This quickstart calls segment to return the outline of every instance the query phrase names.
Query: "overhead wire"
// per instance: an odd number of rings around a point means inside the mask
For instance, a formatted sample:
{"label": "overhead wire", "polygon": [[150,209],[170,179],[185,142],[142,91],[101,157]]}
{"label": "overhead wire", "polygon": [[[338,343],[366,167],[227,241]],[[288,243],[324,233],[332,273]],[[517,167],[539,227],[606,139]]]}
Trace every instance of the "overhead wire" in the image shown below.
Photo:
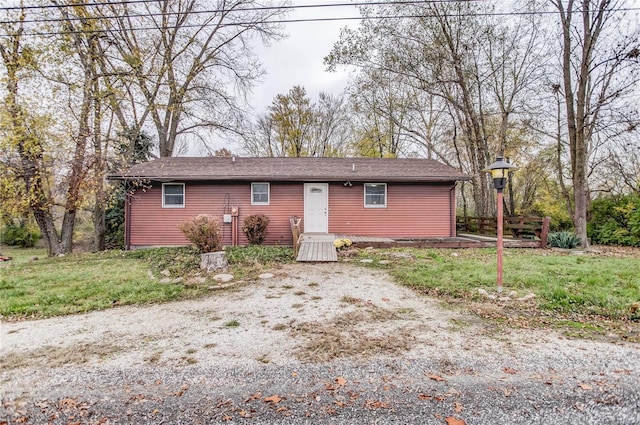
{"label": "overhead wire", "polygon": [[[341,3],[323,3],[304,5],[274,6],[265,6],[231,9],[213,9],[188,12],[192,14],[212,14],[236,12],[280,10],[288,10],[316,8],[356,6],[413,5],[428,3],[438,3],[483,2],[487,0],[431,0],[426,2],[422,0],[388,1]],[[376,20],[410,18],[423,18],[436,17],[436,15],[420,13],[420,14],[376,15],[347,17],[343,16],[335,17],[313,18],[269,19],[260,22],[252,21],[244,21],[221,23],[215,23],[218,27],[241,26],[249,26],[259,24],[276,24],[347,21],[362,20]],[[558,10],[550,10],[546,11],[477,12],[469,13],[447,14],[451,17],[486,16],[497,17],[542,15],[559,14]],[[14,10],[58,7],[120,5],[141,4],[155,2],[154,0],[129,1],[113,1],[98,3],[91,3],[55,5],[3,7],[0,10]],[[168,16],[181,14],[182,12],[157,12],[155,13],[115,15],[109,16],[71,17],[69,21],[86,20],[84,21],[127,18],[142,18],[158,16]],[[108,29],[84,29],[82,30],[34,31],[30,32],[22,32],[21,36],[41,36],[64,35],[83,33],[101,33],[108,32]],[[0,21],[0,24],[9,25],[19,23],[45,23],[68,22],[65,18],[47,18],[43,19]],[[132,27],[131,31],[139,31],[171,28],[171,26]],[[639,7],[610,9],[611,12],[639,11]],[[201,27],[214,24],[200,23],[180,25],[185,28]],[[11,34],[0,33],[0,37],[7,37]]]}

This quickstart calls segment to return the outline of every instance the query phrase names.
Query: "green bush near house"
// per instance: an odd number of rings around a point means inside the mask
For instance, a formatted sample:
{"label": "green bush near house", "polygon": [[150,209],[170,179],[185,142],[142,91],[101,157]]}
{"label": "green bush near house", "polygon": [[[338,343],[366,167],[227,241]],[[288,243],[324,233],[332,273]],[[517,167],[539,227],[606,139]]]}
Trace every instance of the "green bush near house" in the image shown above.
{"label": "green bush near house", "polygon": [[42,236],[37,227],[31,226],[23,221],[10,221],[0,229],[0,242],[10,246],[16,246],[24,248],[29,248],[34,247],[37,242]]}
{"label": "green bush near house", "polygon": [[590,206],[588,228],[588,234],[594,244],[633,246],[640,247],[640,195],[627,195],[629,196],[600,198],[592,201]]}

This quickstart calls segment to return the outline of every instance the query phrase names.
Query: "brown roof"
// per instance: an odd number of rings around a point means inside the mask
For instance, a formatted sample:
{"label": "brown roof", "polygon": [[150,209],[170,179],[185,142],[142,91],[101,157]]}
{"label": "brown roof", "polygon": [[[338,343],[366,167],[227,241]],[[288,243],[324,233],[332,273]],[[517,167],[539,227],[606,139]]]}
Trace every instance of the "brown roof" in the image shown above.
{"label": "brown roof", "polygon": [[169,157],[135,165],[125,172],[108,176],[111,179],[144,179],[164,181],[210,181],[217,180],[256,181],[260,180],[269,181],[384,181],[429,182],[468,180],[468,176],[453,168],[432,159],[384,158],[281,158],[263,157],[259,158],[235,157],[235,161],[229,157]]}

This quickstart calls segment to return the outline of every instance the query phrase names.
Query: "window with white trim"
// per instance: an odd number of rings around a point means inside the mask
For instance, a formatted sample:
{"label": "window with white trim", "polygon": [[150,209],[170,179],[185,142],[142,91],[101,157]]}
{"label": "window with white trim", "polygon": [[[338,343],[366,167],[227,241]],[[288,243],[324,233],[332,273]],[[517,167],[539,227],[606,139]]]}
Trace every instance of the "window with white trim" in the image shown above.
{"label": "window with white trim", "polygon": [[162,204],[163,208],[184,208],[185,204],[185,187],[184,183],[162,183]]}
{"label": "window with white trim", "polygon": [[364,204],[365,208],[386,208],[387,204],[387,183],[364,183]]}
{"label": "window with white trim", "polygon": [[269,205],[270,197],[270,183],[256,182],[251,184],[251,205]]}

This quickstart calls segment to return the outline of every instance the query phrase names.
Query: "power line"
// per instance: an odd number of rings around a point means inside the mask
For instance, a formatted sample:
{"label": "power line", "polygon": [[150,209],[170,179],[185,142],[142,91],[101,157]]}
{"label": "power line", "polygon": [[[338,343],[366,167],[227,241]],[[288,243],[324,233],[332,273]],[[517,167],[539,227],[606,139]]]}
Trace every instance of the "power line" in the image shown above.
{"label": "power line", "polygon": [[[221,24],[217,23],[215,25],[220,27],[245,26],[260,24],[277,24],[350,21],[359,20],[377,20],[411,18],[427,18],[438,17],[433,14],[404,14],[400,15],[384,15],[349,17],[308,18],[292,19],[282,19],[266,20],[261,22],[249,21],[230,22]],[[496,12],[489,12],[448,14],[449,17],[460,18],[475,16],[484,17],[500,17],[519,16],[548,15],[559,14],[557,10],[550,11]],[[424,4],[424,1],[407,1],[403,2],[381,1],[370,3],[350,3],[291,6],[286,7],[293,10],[300,7],[309,8],[339,6],[372,5]],[[107,33],[109,29],[97,29],[93,30],[73,30],[42,32],[23,32],[21,36],[42,36],[65,35],[84,33]],[[265,6],[261,7],[223,10],[224,9],[193,12],[189,13],[205,13],[214,14],[224,12],[237,11],[278,10],[278,7]],[[71,18],[71,20],[88,19],[99,19],[158,16],[176,14],[180,12],[137,15],[125,15],[108,17]],[[153,26],[151,27],[142,27],[128,28],[132,31],[140,31],[172,28],[169,26]],[[99,4],[125,4],[146,3],[153,0],[141,0],[137,1],[107,2]],[[610,12],[640,11],[636,6],[629,8],[623,8],[611,9]],[[180,27],[187,28],[194,28],[212,25],[206,24],[185,24]],[[59,18],[32,22],[66,22],[66,20]],[[0,21],[0,24],[14,24],[20,21]],[[0,37],[8,37],[12,35],[0,33]],[[450,2],[447,0],[437,0],[434,2]],[[460,0],[464,1],[484,1],[482,0]],[[87,5],[97,6],[98,4],[91,3]]]}
{"label": "power line", "polygon": [[[338,7],[368,5],[402,5],[413,4],[436,3],[456,3],[483,2],[487,0],[405,0],[401,1],[386,1],[364,2],[342,3],[334,3],[303,5],[271,6],[265,6],[252,8],[234,9],[219,9],[220,12],[226,11],[243,10],[258,10],[281,9],[315,8],[322,7]],[[0,11],[4,10],[8,11],[13,10],[54,9],[70,8],[75,7],[121,5],[154,3],[158,0],[127,0],[125,1],[108,1],[97,3],[54,4],[25,6],[0,7]]]}

